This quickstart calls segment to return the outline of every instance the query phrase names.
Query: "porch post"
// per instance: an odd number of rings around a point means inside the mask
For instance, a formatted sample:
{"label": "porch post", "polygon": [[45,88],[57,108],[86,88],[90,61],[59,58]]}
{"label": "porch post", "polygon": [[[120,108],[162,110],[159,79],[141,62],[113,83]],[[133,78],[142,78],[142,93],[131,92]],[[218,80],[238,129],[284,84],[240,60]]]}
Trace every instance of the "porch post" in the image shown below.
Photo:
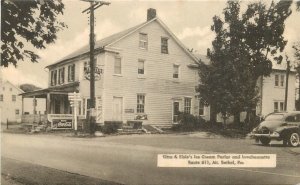
{"label": "porch post", "polygon": [[46,107],[46,110],[47,114],[51,114],[51,108],[50,97],[50,93],[47,93]]}
{"label": "porch post", "polygon": [[36,123],[36,98],[34,95],[33,100],[33,123]]}
{"label": "porch post", "polygon": [[22,96],[22,115],[24,115],[24,96]]}
{"label": "porch post", "polygon": [[34,95],[33,100],[33,114],[36,115],[36,108],[37,102],[36,101],[36,97]]}

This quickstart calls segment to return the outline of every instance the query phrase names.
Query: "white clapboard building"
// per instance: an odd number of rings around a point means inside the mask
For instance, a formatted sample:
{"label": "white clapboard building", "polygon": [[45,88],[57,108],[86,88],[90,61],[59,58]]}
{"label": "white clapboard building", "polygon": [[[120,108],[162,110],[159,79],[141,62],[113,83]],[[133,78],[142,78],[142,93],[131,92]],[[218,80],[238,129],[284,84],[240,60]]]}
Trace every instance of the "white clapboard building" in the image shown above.
{"label": "white clapboard building", "polygon": [[[143,124],[171,124],[176,121],[176,117],[179,111],[201,116],[205,119],[209,119],[209,108],[200,103],[196,96],[195,87],[198,82],[198,72],[195,66],[197,59],[194,55],[190,53],[182,43],[156,15],[156,9],[148,9],[147,21],[136,26],[110,36],[96,42],[95,46],[96,60],[96,80],[95,85],[97,120],[98,123],[104,123],[104,121],[116,121],[143,120]],[[48,66],[49,72],[49,88],[22,94],[26,97],[43,97],[47,99],[47,114],[71,114],[71,109],[67,94],[73,92],[80,92],[82,99],[79,108],[78,114],[84,117],[87,111],[89,100],[89,46],[87,45],[62,59]]]}
{"label": "white clapboard building", "polygon": [[24,92],[19,88],[10,82],[8,81],[2,81],[2,79],[0,76],[0,117],[1,123],[6,123],[21,122],[22,108],[22,97],[21,97],[17,95]]}

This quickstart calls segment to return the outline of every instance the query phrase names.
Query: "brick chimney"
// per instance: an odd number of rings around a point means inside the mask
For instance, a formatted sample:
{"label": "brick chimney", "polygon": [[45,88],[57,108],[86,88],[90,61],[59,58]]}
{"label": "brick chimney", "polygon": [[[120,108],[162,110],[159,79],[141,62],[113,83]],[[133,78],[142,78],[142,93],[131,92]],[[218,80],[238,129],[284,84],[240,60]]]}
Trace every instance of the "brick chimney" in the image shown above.
{"label": "brick chimney", "polygon": [[147,10],[147,21],[149,21],[155,18],[156,16],[156,9],[150,8]]}

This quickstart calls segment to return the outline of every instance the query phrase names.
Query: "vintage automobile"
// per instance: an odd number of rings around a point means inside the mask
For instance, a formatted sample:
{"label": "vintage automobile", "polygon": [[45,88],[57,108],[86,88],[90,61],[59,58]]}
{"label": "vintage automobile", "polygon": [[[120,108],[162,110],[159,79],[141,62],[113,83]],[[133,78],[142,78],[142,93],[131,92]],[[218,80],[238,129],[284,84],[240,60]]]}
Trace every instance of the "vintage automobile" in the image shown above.
{"label": "vintage automobile", "polygon": [[253,130],[249,135],[251,136],[249,137],[256,139],[256,141],[260,141],[263,145],[268,145],[271,141],[272,140],[283,141],[283,145],[288,145],[293,147],[297,147],[299,145],[300,139],[300,111],[294,111],[292,112],[277,112],[267,115],[263,122],[262,122],[255,128]]}

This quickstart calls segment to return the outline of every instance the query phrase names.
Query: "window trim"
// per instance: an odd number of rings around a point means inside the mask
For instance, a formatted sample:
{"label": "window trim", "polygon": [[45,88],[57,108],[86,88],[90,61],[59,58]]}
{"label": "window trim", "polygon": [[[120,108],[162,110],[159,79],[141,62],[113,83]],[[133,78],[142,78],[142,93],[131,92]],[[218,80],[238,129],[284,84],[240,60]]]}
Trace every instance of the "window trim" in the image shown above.
{"label": "window trim", "polygon": [[75,72],[76,68],[75,67],[75,63],[68,65],[68,82],[75,82]]}
{"label": "window trim", "polygon": [[274,75],[274,86],[276,87],[280,87],[281,88],[285,87],[285,80],[286,76],[284,74],[280,74],[278,73]]}
{"label": "window trim", "polygon": [[[204,100],[199,99],[199,103],[198,112],[199,116],[204,116],[205,114],[205,105],[203,101]],[[200,110],[203,110],[201,112],[203,112],[203,114],[201,114],[200,115]],[[199,105],[201,105],[202,103],[203,107]]]}
{"label": "window trim", "polygon": [[57,69],[53,70],[51,70],[50,75],[51,75],[51,79],[50,84],[52,86],[56,86],[57,84]]}
{"label": "window trim", "polygon": [[[173,64],[173,77],[171,78],[178,80],[180,77],[180,65],[178,64]],[[177,76],[175,79],[174,75],[176,75],[175,70],[177,66]]]}
{"label": "window trim", "polygon": [[[161,37],[161,53],[164,54],[169,54],[169,46],[168,48],[169,45],[168,40],[170,39],[167,37]],[[162,42],[165,41],[166,41],[166,43]]]}
{"label": "window trim", "polygon": [[[139,48],[141,49],[148,50],[148,34],[146,33],[140,32],[139,35]],[[141,37],[141,35],[147,36],[146,37],[146,38],[144,41]],[[144,44],[141,44],[142,43]]]}
{"label": "window trim", "polygon": [[[192,98],[190,97],[184,97],[184,113],[191,114],[192,114],[192,110],[191,112],[192,108]],[[186,100],[190,100],[189,101],[188,103],[189,103],[188,105]]]}
{"label": "window trim", "polygon": [[17,98],[17,96],[16,95],[12,95],[12,102],[16,102]]}
{"label": "window trim", "polygon": [[284,101],[278,100],[274,101],[273,102],[273,108],[274,112],[280,112],[285,111],[284,108]]}
{"label": "window trim", "polygon": [[65,67],[62,67],[58,69],[58,84],[64,84],[65,82]]}
{"label": "window trim", "polygon": [[280,84],[279,82],[280,87],[285,87],[285,75],[281,74],[280,77]]}
{"label": "window trim", "polygon": [[[138,93],[136,97],[137,97],[137,102],[136,113],[139,114],[145,114],[146,110],[145,112],[146,102],[146,95],[142,93]],[[143,101],[142,104],[139,104],[139,96],[143,97]],[[139,107],[139,105],[142,106],[144,107]]]}
{"label": "window trim", "polygon": [[[144,76],[145,74],[145,60],[143,59],[138,59],[138,73],[139,76]],[[143,70],[142,68],[143,72],[144,73],[140,73],[140,67],[139,69],[140,65],[139,64],[142,63],[143,63]]]}
{"label": "window trim", "polygon": [[[121,76],[122,74],[122,58],[120,56],[116,56],[114,61],[114,65],[113,74],[117,76]],[[116,61],[117,59],[120,60],[120,73],[116,73]]]}

